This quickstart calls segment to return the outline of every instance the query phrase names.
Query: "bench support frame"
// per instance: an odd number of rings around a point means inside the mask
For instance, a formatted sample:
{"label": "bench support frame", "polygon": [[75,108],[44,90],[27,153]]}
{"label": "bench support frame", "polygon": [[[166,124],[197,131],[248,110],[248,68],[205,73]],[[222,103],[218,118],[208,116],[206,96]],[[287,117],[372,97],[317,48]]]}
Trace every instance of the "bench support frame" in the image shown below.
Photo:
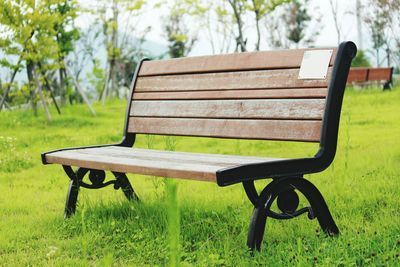
{"label": "bench support frame", "polygon": [[[291,219],[307,212],[309,219],[317,219],[323,231],[327,234],[332,236],[339,234],[339,230],[334,221],[323,197],[319,190],[309,181],[301,177],[286,177],[284,178],[276,178],[270,183],[258,194],[253,181],[249,181],[243,182],[244,189],[249,199],[254,206],[248,234],[247,245],[251,250],[260,250],[264,234],[267,217],[278,219]],[[305,207],[298,210],[299,198],[295,190],[299,191],[305,196],[311,207]],[[277,199],[277,205],[282,213],[278,213],[271,210],[271,205]]]}
{"label": "bench support frame", "polygon": [[[115,190],[121,189],[128,200],[134,200],[138,201],[139,199],[134,190],[127,177],[125,173],[116,172],[112,172],[116,180],[112,180],[105,182],[106,174],[103,170],[92,170],[84,168],[78,168],[75,172],[70,166],[62,165],[65,172],[70,179],[70,184],[68,190],[65,209],[64,213],[64,217],[67,218],[74,214],[76,210],[78,196],[80,187],[83,187],[89,189],[99,189],[105,187],[109,185],[113,185]],[[83,179],[87,173],[89,173],[88,177],[91,183],[91,184],[86,183]]]}

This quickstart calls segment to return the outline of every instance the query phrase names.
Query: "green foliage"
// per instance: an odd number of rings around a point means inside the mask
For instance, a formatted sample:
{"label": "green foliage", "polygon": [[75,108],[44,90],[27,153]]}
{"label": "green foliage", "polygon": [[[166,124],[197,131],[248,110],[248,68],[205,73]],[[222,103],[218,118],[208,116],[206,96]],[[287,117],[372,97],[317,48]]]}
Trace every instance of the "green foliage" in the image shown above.
{"label": "green foliage", "polygon": [[289,6],[289,13],[286,18],[286,22],[288,26],[287,38],[289,40],[297,45],[302,41],[305,36],[305,31],[309,23],[312,19],[308,12],[307,8],[308,0],[306,0],[304,4],[299,0],[294,0]]}
{"label": "green foliage", "polygon": [[170,12],[168,16],[165,21],[164,28],[168,42],[169,54],[171,58],[176,58],[186,56],[190,52],[194,45],[197,40],[196,35],[190,32],[185,23],[185,17],[192,12],[194,14],[198,14],[202,12],[200,8],[190,8],[196,5],[197,1],[180,0],[175,2],[170,8]]}
{"label": "green foliage", "polygon": [[74,50],[74,42],[80,38],[79,30],[74,26],[74,20],[77,16],[78,9],[77,4],[75,0],[62,0],[50,6],[49,7],[50,12],[59,16],[59,20],[54,24],[54,28],[56,33],[56,38],[58,46],[59,46],[60,58],[63,58],[67,55]]}
{"label": "green foliage", "polygon": [[[10,102],[14,104],[15,105],[20,105],[25,103],[29,100],[30,96],[30,92],[29,88],[27,84],[23,84],[19,89],[16,85],[14,85],[9,95]],[[36,101],[38,100],[37,98]]]}
{"label": "green foliage", "polygon": [[283,5],[283,4],[291,2],[293,0],[271,0],[267,1],[263,0],[250,0],[251,4],[247,4],[248,9],[256,14],[256,19],[258,20],[260,19],[270,12],[274,11],[277,7]]}
{"label": "green foliage", "polygon": [[94,62],[93,68],[91,73],[88,73],[87,76],[89,82],[94,89],[95,87],[96,92],[99,93],[102,91],[104,85],[105,79],[105,75],[106,77],[105,71],[101,66],[101,62],[97,59],[95,59]]}
{"label": "green foliage", "polygon": [[[54,0],[33,1],[29,0],[19,1],[18,5],[14,1],[8,0],[0,1],[0,24],[3,26],[0,32],[0,41],[1,49],[8,55],[21,56],[23,61],[41,62],[48,60],[56,59],[59,49],[57,44],[54,38],[55,34],[54,26],[61,18],[58,13],[51,12],[48,7],[54,4]],[[8,60],[8,64],[2,64],[9,68],[12,63]],[[36,1],[40,4],[35,5]]]}
{"label": "green foliage", "polygon": [[[28,79],[29,98],[31,102],[36,103],[35,95],[36,89],[35,76],[37,75],[42,85],[45,84],[42,76],[49,72],[55,71],[64,66],[64,57],[75,48],[73,43],[79,36],[79,32],[74,26],[73,20],[75,19],[77,10],[75,1],[71,0],[43,0],[39,1],[25,0],[17,1],[5,0],[0,2],[0,45],[0,49],[5,53],[5,57],[0,60],[0,65],[9,68],[12,72],[18,71],[25,65],[27,69]],[[26,87],[19,88],[13,85],[11,95],[7,100],[15,98],[17,105],[22,100],[26,94]],[[35,104],[31,105],[35,113]],[[35,67],[36,73],[32,72]]]}
{"label": "green foliage", "polygon": [[357,53],[356,57],[353,60],[351,66],[354,67],[370,67],[371,65],[364,51],[362,50],[358,50]]}

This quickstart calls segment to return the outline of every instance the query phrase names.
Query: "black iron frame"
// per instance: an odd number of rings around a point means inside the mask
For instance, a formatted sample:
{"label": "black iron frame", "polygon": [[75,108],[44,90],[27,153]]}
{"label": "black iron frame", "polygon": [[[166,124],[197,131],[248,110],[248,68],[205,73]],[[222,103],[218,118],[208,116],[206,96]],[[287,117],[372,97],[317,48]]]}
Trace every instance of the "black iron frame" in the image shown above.
{"label": "black iron frame", "polygon": [[[218,186],[226,186],[238,183],[242,183],[245,191],[254,208],[249,230],[247,245],[252,250],[260,250],[267,217],[278,219],[291,219],[307,212],[309,219],[317,218],[322,229],[332,236],[340,233],[320,192],[312,183],[302,177],[306,174],[317,173],[326,169],[333,161],[336,151],[340,114],[344,92],[351,63],[357,52],[357,48],[353,42],[344,42],[339,45],[337,52],[327,96],[320,141],[320,148],[314,157],[308,158],[291,159],[261,163],[248,164],[216,171]],[[128,199],[138,199],[125,174],[112,172],[117,179],[104,183],[104,171],[79,168],[74,172],[70,166],[62,166],[71,180],[66,203],[65,216],[69,216],[75,212],[79,187],[92,188],[100,188],[112,184],[116,189],[122,188]],[[47,165],[46,154],[73,149],[81,149],[97,147],[116,146],[133,147],[137,135],[128,132],[129,114],[138,73],[143,62],[148,59],[143,59],[138,65],[131,86],[131,97],[128,101],[126,113],[123,140],[117,144],[61,149],[42,154],[42,162]],[[259,194],[254,185],[254,180],[272,178],[272,182],[267,185]],[[301,192],[309,202],[310,206],[298,210],[299,200],[297,191]],[[276,200],[281,214],[271,210],[271,205]],[[92,185],[83,182],[83,178],[88,172]]]}
{"label": "black iron frame", "polygon": [[393,77],[394,67],[391,67],[390,70],[390,76],[389,80],[385,81],[385,83],[383,85],[383,90],[390,90],[392,88],[393,84]]}

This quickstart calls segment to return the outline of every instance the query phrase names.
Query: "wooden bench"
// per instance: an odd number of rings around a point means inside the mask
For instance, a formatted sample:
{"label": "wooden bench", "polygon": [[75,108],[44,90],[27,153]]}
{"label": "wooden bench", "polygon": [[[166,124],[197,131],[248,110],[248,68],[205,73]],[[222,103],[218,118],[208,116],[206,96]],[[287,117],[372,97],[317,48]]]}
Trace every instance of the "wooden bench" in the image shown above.
{"label": "wooden bench", "polygon": [[[322,171],[330,165],[335,156],[342,99],[351,62],[356,53],[356,46],[351,42],[347,42],[334,49],[321,49],[332,54],[326,62],[326,76],[313,79],[299,78],[300,69],[307,50],[292,50],[243,53],[150,61],[144,60],[138,65],[132,85],[131,99],[128,103],[123,140],[117,144],[63,149],[42,154],[43,164],[61,164],[71,180],[67,197],[65,212],[66,218],[75,212],[79,188],[99,188],[112,184],[116,190],[121,188],[128,199],[138,199],[126,175],[130,173],[214,182],[223,187],[242,182],[245,191],[254,208],[247,244],[252,249],[260,249],[267,217],[278,219],[290,219],[306,212],[310,219],[317,218],[323,230],[330,234],[339,234],[338,229],[320,192],[312,183],[305,179],[303,175]],[[319,142],[319,149],[313,157],[295,158],[274,158],[194,153],[131,148],[135,142],[136,134],[149,134],[230,138],[311,142]],[[259,194],[255,188],[254,180],[272,178],[271,182]],[[310,207],[298,209],[299,199],[297,192],[301,192],[310,203]],[[105,182],[105,171],[110,171],[116,179]],[[275,199],[281,212],[270,210]],[[319,70],[313,65],[308,71]],[[322,50],[312,50],[314,55]],[[87,173],[89,180],[83,179]],[[76,171],[71,166],[78,166]]]}
{"label": "wooden bench", "polygon": [[393,81],[393,67],[381,68],[358,67],[355,67],[350,69],[348,80],[348,83],[362,86],[370,84],[376,82],[383,85],[383,90],[391,89]]}

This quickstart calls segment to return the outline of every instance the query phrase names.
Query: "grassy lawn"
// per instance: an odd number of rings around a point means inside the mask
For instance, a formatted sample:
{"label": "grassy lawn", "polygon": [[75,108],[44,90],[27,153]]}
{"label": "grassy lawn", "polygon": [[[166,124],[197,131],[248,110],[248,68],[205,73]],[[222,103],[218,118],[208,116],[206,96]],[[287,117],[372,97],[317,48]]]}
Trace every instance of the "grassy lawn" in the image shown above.
{"label": "grassy lawn", "polygon": [[[322,234],[316,220],[310,221],[305,215],[289,221],[268,220],[262,251],[251,257],[246,246],[247,231],[252,209],[241,185],[220,188],[216,184],[182,180],[176,182],[180,219],[179,257],[182,266],[254,266],[258,265],[279,266],[293,265],[348,266],[381,265],[396,266],[400,264],[400,87],[388,92],[371,89],[360,91],[348,90],[344,100],[337,157],[330,168],[321,173],[307,176],[322,192],[341,232],[339,238],[330,238]],[[163,178],[127,175],[142,201],[138,203],[128,203],[121,192],[109,187],[98,190],[81,189],[77,214],[66,221],[62,217],[69,180],[59,165],[42,166],[39,152],[65,147],[117,142],[121,138],[126,102],[112,101],[105,105],[95,105],[98,116],[93,118],[85,106],[64,107],[62,116],[57,116],[53,109],[54,120],[49,124],[43,114],[35,118],[28,112],[0,112],[0,265],[5,266],[112,266],[163,266],[169,264],[171,255],[169,250],[168,227],[169,198],[165,188],[169,185]],[[176,150],[187,151],[281,157],[309,156],[317,151],[317,145],[288,142],[246,141],[180,137],[170,138],[140,135],[135,146],[163,149],[173,146]],[[259,181],[258,186],[263,186],[267,181]]]}

